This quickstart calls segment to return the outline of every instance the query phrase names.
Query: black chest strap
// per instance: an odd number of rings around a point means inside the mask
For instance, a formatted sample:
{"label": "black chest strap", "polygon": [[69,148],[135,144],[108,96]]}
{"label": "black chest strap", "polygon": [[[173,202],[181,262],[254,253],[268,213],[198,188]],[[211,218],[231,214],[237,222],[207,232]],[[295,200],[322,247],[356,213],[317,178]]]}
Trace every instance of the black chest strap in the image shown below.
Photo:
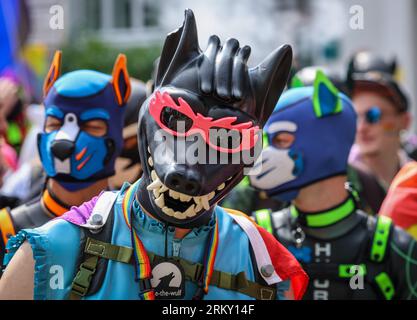
{"label": "black chest strap", "polygon": [[[383,271],[381,272],[370,272],[373,265],[381,265],[387,260],[388,252],[387,254],[392,227],[392,222],[390,218],[383,216],[377,218],[367,217],[368,224],[368,229],[371,235],[369,239],[367,238],[366,242],[370,243],[367,251],[362,247],[357,259],[360,263],[348,264],[334,264],[330,263],[326,264],[303,264],[303,267],[310,277],[323,278],[345,281],[350,279],[354,275],[363,275],[366,281],[372,285],[381,295],[385,300],[391,300],[395,295],[395,287],[388,273]],[[272,234],[276,233],[273,222],[271,209],[262,209],[254,212],[254,215],[259,225],[261,226]],[[361,251],[369,252],[367,258],[369,264],[361,263],[362,257],[367,255]],[[359,268],[351,268],[357,266]]]}
{"label": "black chest strap", "polygon": [[78,270],[73,281],[70,297],[71,300],[81,299],[82,297],[96,293],[100,288],[107,271],[108,260],[114,260],[118,257],[115,252],[122,249],[116,249],[110,244],[112,236],[114,220],[114,203],[106,221],[106,222],[101,229],[97,231],[93,231],[85,228],[81,228],[81,237],[80,248],[84,248],[80,252],[77,262]]}

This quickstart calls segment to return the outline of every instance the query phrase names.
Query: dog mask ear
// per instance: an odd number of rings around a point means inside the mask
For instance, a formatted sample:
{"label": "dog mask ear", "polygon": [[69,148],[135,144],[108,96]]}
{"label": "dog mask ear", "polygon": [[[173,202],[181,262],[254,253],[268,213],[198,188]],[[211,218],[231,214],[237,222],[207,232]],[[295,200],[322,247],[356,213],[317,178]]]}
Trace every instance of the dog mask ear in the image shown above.
{"label": "dog mask ear", "polygon": [[325,75],[322,71],[318,70],[316,76],[314,83],[313,106],[316,117],[320,118],[326,116],[338,113],[342,111],[342,102],[338,90]]}
{"label": "dog mask ear", "polygon": [[252,84],[255,90],[256,105],[257,105],[256,115],[260,123],[263,125],[267,120],[273,111],[280,96],[287,83],[292,63],[292,49],[289,45],[284,45],[274,51],[269,55],[257,66],[249,70],[250,78]]}
{"label": "dog mask ear", "polygon": [[120,106],[124,105],[128,100],[130,96],[131,91],[131,87],[129,75],[127,69],[127,60],[125,54],[119,54],[114,65],[112,76],[112,80],[111,80],[115,94],[117,102]]}
{"label": "dog mask ear", "polygon": [[156,77],[155,86],[156,87],[169,83],[175,75],[183,66],[201,53],[198,42],[197,28],[195,18],[193,13],[189,8],[185,12],[185,18],[182,26],[168,35],[164,44],[159,63]]}
{"label": "dog mask ear", "polygon": [[54,55],[50,68],[45,78],[43,86],[43,91],[44,97],[46,97],[50,89],[59,77],[61,73],[61,68],[62,52],[58,50],[57,50]]}

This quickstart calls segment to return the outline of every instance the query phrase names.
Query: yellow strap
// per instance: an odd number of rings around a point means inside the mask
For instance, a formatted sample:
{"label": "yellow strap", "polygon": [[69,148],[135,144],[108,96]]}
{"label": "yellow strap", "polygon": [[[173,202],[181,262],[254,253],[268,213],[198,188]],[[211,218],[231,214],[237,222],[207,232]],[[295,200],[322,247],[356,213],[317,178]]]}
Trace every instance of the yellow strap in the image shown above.
{"label": "yellow strap", "polygon": [[256,226],[257,224],[257,223],[247,215],[242,212],[238,210],[227,208],[222,208],[229,214],[231,214],[245,217],[255,224]]}
{"label": "yellow strap", "polygon": [[260,227],[259,226],[259,224],[251,217],[245,214],[240,211],[233,209],[227,208],[223,208],[227,213],[233,215],[242,216],[246,218],[256,226]]}
{"label": "yellow strap", "polygon": [[416,241],[417,239],[417,224],[415,224],[413,225],[406,230]]}
{"label": "yellow strap", "polygon": [[7,209],[5,208],[4,208],[0,210],[0,230],[3,238],[3,242],[5,246],[6,245],[8,241],[9,237],[13,236],[16,234],[12,219]]}

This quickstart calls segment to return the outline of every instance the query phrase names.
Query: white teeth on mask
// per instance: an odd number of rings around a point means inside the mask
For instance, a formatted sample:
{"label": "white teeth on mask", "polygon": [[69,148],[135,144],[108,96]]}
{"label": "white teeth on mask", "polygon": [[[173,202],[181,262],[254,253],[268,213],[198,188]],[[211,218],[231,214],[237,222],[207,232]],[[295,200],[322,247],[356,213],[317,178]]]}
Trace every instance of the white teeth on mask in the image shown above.
{"label": "white teeth on mask", "polygon": [[173,216],[175,212],[174,211],[173,209],[167,207],[163,207],[162,210],[165,214],[169,216]]}
{"label": "white teeth on mask", "polygon": [[160,192],[158,188],[157,189],[153,189],[153,193],[155,198],[158,198],[160,196]]}
{"label": "white teeth on mask", "polygon": [[201,203],[203,207],[205,210],[209,210],[210,208],[209,201],[207,196],[202,196],[201,198],[200,196]]}
{"label": "white teeth on mask", "polygon": [[[162,182],[158,179],[156,180],[155,180],[150,184],[147,186],[147,190],[150,191],[156,189],[160,189],[162,185]],[[159,191],[160,193],[160,190]]]}
{"label": "white teeth on mask", "polygon": [[197,203],[196,202],[196,207],[194,208],[195,212],[198,212],[202,210],[203,208],[202,204],[201,203],[201,202]]}
{"label": "white teeth on mask", "polygon": [[195,205],[193,203],[184,213],[185,216],[188,217],[192,217],[196,215]]}
{"label": "white teeth on mask", "polygon": [[159,177],[157,175],[155,170],[152,170],[151,173],[151,177],[153,181],[158,180],[159,180]]}
{"label": "white teeth on mask", "polygon": [[148,163],[152,168],[154,164],[153,161],[152,157],[149,157],[148,159]]}
{"label": "white teeth on mask", "polygon": [[171,189],[169,189],[169,196],[173,197],[171,198],[178,200],[176,199],[180,199],[180,193],[177,192]]}
{"label": "white teeth on mask", "polygon": [[189,196],[181,193],[180,196],[180,200],[183,202],[187,202],[191,200],[192,198],[192,196]]}
{"label": "white teeth on mask", "polygon": [[150,154],[151,152],[149,146],[147,148],[148,153]]}
{"label": "white teeth on mask", "polygon": [[181,220],[186,218],[186,215],[180,212],[177,211],[174,213],[174,217]]}
{"label": "white teeth on mask", "polygon": [[[181,219],[190,218],[196,216],[202,209],[209,210],[210,208],[210,202],[215,196],[217,192],[213,191],[205,195],[199,196],[193,196],[187,195],[171,189],[164,185],[158,176],[155,170],[151,170],[151,176],[152,182],[147,186],[147,190],[152,192],[155,198],[154,202],[166,215],[174,217],[177,219]],[[182,202],[188,202],[192,200],[194,203],[189,206],[184,212],[176,211],[170,208],[165,205],[165,198],[164,194],[167,190],[169,196],[173,199],[178,200]],[[225,183],[223,183],[217,187],[216,190],[221,190],[225,188]],[[149,156],[148,161],[150,165],[153,165],[153,160]],[[230,180],[231,178],[227,179]]]}
{"label": "white teeth on mask", "polygon": [[163,208],[165,205],[164,199],[164,195],[162,194],[157,198],[155,199],[155,203],[158,207]]}

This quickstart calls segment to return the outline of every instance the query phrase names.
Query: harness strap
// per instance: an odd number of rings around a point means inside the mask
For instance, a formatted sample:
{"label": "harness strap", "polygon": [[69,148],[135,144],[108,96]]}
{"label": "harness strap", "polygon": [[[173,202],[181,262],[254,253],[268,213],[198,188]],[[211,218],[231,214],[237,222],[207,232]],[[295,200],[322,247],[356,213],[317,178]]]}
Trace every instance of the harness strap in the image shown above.
{"label": "harness strap", "polygon": [[[359,264],[359,273],[351,273],[352,267],[357,265],[355,264],[317,264],[319,265],[310,264],[302,266],[310,276],[316,274],[322,276],[326,276],[335,279],[349,279],[354,275],[358,275],[367,276],[367,269],[365,264]],[[377,221],[371,246],[370,257],[370,261],[379,263],[382,262],[386,254],[392,222],[392,220],[385,216],[379,216]],[[372,280],[372,283],[375,283],[386,300],[391,300],[395,294],[395,289],[392,281],[389,275],[385,272],[381,272],[375,276]],[[261,209],[254,212],[258,224],[272,234],[273,230],[271,218],[271,211],[268,209]],[[365,278],[369,281],[371,281],[368,277]]]}
{"label": "harness strap", "polygon": [[[211,279],[210,284],[222,289],[237,291],[258,300],[274,300],[276,295],[276,289],[273,287],[264,286],[252,281],[248,280],[244,271],[241,272],[235,275],[230,273],[214,270]],[[196,284],[199,280],[203,271],[203,265],[199,263],[193,263],[181,258],[173,258],[184,268],[185,277]],[[163,260],[163,257],[152,253],[148,253],[151,263]]]}
{"label": "harness strap", "polygon": [[388,242],[390,233],[390,229],[392,224],[392,220],[385,216],[379,216],[377,220],[376,226],[372,243],[370,256],[370,260],[374,262],[378,262],[378,263],[382,262],[385,256]]}
{"label": "harness strap", "polygon": [[313,277],[315,275],[323,277],[327,277],[335,279],[349,279],[353,276],[356,275],[367,276],[367,269],[365,264],[360,264],[358,270],[352,270],[352,267],[358,266],[355,264],[340,264],[328,263],[324,264],[315,263],[311,264],[307,264],[302,266],[308,274]]}
{"label": "harness strap", "polygon": [[378,274],[373,278],[367,277],[367,269],[365,264],[359,264],[359,272],[351,273],[351,267],[356,266],[355,264],[324,264],[311,264],[303,266],[303,267],[308,274],[312,277],[315,275],[319,275],[322,277],[326,277],[334,279],[344,279],[348,280],[354,275],[359,275],[364,276],[366,281],[379,289],[381,293],[386,300],[392,300],[395,294],[395,289],[392,281],[390,277],[386,272],[382,272]]}
{"label": "harness strap", "polygon": [[395,291],[394,286],[389,276],[386,272],[381,272],[375,277],[375,281],[382,293],[386,300],[392,300],[393,296],[395,295]]}
{"label": "harness strap", "polygon": [[109,217],[111,210],[112,212],[113,205],[117,198],[117,193],[111,191],[107,191],[102,193],[98,199],[88,220],[83,224],[78,226],[91,230],[96,231],[101,230],[104,225]]}
{"label": "harness strap", "polygon": [[92,278],[96,271],[99,256],[95,255],[89,255],[83,262],[80,266],[76,276],[73,281],[71,290],[70,295],[70,300],[79,300],[86,295],[91,284]]}
{"label": "harness strap", "polygon": [[[86,260],[81,264],[76,276],[73,281],[70,297],[71,300],[79,300],[87,294],[93,276],[96,271],[99,257],[124,263],[131,263],[132,259],[133,249],[128,247],[114,245],[90,238],[87,239],[84,251],[88,254]],[[241,272],[235,275],[228,273],[214,270],[210,284],[223,289],[237,291],[259,300],[271,300],[275,299],[276,293],[276,289],[271,287],[261,285],[246,278],[245,272]],[[176,258],[183,268],[185,273],[185,277],[192,282],[197,283],[201,277],[204,268],[202,264],[198,263],[193,263],[181,258]],[[165,259],[163,257],[150,252],[148,254],[151,263]]]}
{"label": "harness strap", "polygon": [[257,266],[260,274],[267,284],[270,285],[278,283],[282,281],[282,280],[275,270],[274,266],[265,243],[254,222],[248,217],[242,213],[236,210],[230,209],[225,209],[225,210],[243,230],[246,234],[249,240],[254,253]]}
{"label": "harness strap", "polygon": [[99,257],[124,263],[130,263],[134,249],[127,247],[114,245],[90,238],[87,238],[84,251],[87,255],[87,257],[80,266],[76,276],[73,281],[70,296],[70,300],[79,300],[87,294],[92,280],[92,278],[96,271]]}
{"label": "harness strap", "polygon": [[129,247],[119,246],[108,243],[103,242],[92,238],[87,238],[85,249],[85,253],[89,254],[103,258],[120,262],[125,263],[130,263],[133,253],[133,249]]}
{"label": "harness strap", "polygon": [[[339,264],[338,269],[338,276],[341,278],[350,278],[355,275],[365,276],[367,273],[366,265],[364,264],[360,264],[359,266],[354,264]],[[360,271],[357,273],[352,273],[352,267],[359,267],[358,271]]]}

